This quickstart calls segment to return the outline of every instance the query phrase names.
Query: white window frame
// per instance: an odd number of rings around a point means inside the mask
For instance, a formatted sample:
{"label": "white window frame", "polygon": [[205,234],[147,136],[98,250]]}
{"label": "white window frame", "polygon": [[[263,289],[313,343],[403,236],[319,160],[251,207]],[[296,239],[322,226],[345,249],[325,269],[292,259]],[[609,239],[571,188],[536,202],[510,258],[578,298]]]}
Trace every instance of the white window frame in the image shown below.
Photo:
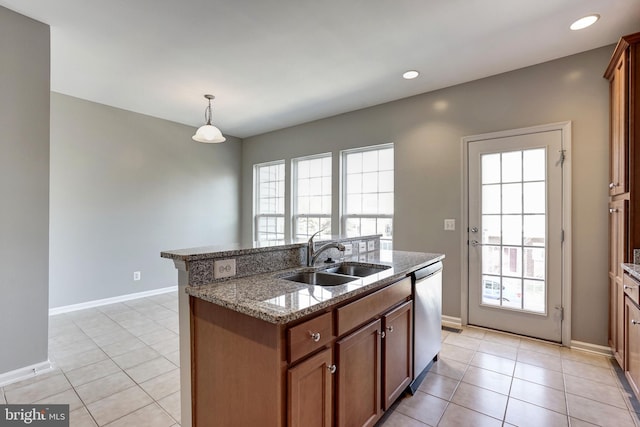
{"label": "white window frame", "polygon": [[[346,225],[348,220],[353,218],[368,219],[391,219],[392,225],[393,223],[394,214],[346,214],[347,202],[347,176],[346,159],[347,155],[362,152],[377,151],[387,149],[394,149],[394,194],[395,192],[395,148],[393,143],[382,144],[341,151],[341,193],[340,197],[341,203],[341,217],[340,222],[341,230],[341,234],[346,235]],[[381,238],[381,248],[386,249],[392,249],[393,243],[393,225],[392,226],[391,239]]]}
{"label": "white window frame", "polygon": [[[283,223],[282,239],[274,239],[277,240],[281,240],[285,238],[284,220],[285,216],[284,207],[282,213],[260,213],[259,211],[260,201],[259,203],[260,195],[260,176],[259,171],[261,167],[278,166],[283,166],[283,180],[286,186],[286,174],[285,161],[283,160],[274,161],[256,164],[253,167],[254,179],[253,190],[253,212],[254,216],[253,225],[253,237],[255,241],[260,241],[259,236],[259,223],[261,218],[273,218],[277,219],[281,218]],[[286,189],[281,196],[285,199],[284,205],[286,205]]]}
{"label": "white window frame", "polygon": [[[319,214],[315,213],[299,214],[297,205],[298,199],[298,162],[311,160],[329,158],[333,167],[333,156],[331,152],[317,154],[295,158],[291,160],[292,189],[291,202],[292,211],[291,220],[291,234],[294,239],[301,238],[306,238],[310,236],[299,237],[297,234],[297,220],[301,218],[307,218],[311,219],[318,218],[328,218],[332,223],[333,221],[332,214]],[[320,236],[331,236],[331,225],[320,234]],[[333,206],[333,192],[329,193]],[[329,177],[333,180],[333,174],[330,173]]]}

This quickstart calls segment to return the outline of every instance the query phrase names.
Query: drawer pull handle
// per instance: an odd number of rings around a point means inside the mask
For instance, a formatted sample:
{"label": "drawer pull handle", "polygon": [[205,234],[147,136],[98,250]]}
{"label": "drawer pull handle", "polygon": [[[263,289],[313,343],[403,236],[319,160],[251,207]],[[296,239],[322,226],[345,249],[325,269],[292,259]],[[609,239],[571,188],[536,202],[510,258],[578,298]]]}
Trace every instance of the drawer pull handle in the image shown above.
{"label": "drawer pull handle", "polygon": [[389,326],[386,328],[388,332],[393,332],[394,330],[393,326]]}
{"label": "drawer pull handle", "polygon": [[318,332],[314,333],[310,333],[310,335],[311,339],[315,342],[319,342],[321,337],[321,334]]}
{"label": "drawer pull handle", "polygon": [[618,209],[616,208],[610,208],[609,211],[610,213],[614,213],[618,211]]}
{"label": "drawer pull handle", "polygon": [[633,319],[632,318],[631,323],[634,325],[638,325],[640,322],[637,321]]}
{"label": "drawer pull handle", "polygon": [[334,374],[336,372],[337,368],[335,364],[328,366],[327,368],[330,374]]}

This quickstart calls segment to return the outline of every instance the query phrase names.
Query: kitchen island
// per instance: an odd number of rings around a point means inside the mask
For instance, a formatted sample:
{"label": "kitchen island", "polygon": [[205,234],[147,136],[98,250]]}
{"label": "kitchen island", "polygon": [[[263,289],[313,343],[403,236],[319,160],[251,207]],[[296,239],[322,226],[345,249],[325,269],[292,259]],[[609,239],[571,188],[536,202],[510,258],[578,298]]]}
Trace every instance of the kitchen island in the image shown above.
{"label": "kitchen island", "polygon": [[[378,235],[340,240],[351,247],[348,256],[328,251],[329,264],[319,261],[315,267],[305,267],[307,243],[292,243],[263,247],[237,248],[209,248],[164,252],[161,256],[173,259],[179,271],[181,290],[180,316],[181,320],[182,425],[312,425],[335,419],[338,425],[353,424],[353,416],[366,420],[362,425],[376,422],[412,379],[411,362],[412,302],[410,273],[441,260],[444,255],[398,251],[381,251]],[[286,278],[299,273],[311,273],[342,265],[376,268],[366,277],[351,277],[348,282],[335,286],[323,286],[300,283]],[[227,260],[234,260],[235,276],[217,278],[216,266],[228,266]],[[355,406],[351,395],[357,391],[359,396]]]}

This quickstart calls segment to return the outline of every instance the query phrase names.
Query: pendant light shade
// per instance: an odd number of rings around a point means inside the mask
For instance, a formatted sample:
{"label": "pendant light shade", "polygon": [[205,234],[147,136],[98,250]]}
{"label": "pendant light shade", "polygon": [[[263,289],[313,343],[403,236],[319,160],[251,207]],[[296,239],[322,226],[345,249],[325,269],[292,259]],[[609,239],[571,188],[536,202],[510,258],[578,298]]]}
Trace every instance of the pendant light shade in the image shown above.
{"label": "pendant light shade", "polygon": [[195,141],[203,143],[220,143],[225,141],[226,139],[218,128],[212,125],[211,122],[212,111],[211,100],[216,97],[208,94],[203,96],[209,101],[209,105],[205,110],[205,116],[206,124],[197,129],[196,134],[191,138]]}

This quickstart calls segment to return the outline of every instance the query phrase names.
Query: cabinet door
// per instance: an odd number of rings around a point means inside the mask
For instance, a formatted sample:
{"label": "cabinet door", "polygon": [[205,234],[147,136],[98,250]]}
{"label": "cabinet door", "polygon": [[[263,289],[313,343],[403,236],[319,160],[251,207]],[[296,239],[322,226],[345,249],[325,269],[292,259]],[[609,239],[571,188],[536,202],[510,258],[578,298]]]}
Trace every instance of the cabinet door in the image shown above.
{"label": "cabinet door", "polygon": [[620,58],[611,77],[610,84],[610,155],[610,175],[609,194],[612,196],[628,192],[628,138],[627,79],[627,61],[625,52]]}
{"label": "cabinet door", "polygon": [[627,297],[626,302],[626,343],[626,356],[627,364],[626,375],[636,395],[639,393],[638,385],[640,385],[640,310]]}
{"label": "cabinet door", "polygon": [[622,369],[626,369],[625,360],[625,299],[623,285],[617,278],[615,279],[616,287],[616,344],[614,348],[614,355]]}
{"label": "cabinet door", "polygon": [[382,415],[381,400],[381,321],[377,320],[364,326],[336,343],[336,362],[337,367],[336,406],[337,425],[341,427],[366,426],[373,426]]}
{"label": "cabinet door", "polygon": [[288,370],[288,427],[332,427],[332,406],[333,374],[336,368],[332,365],[331,348],[325,350]]}
{"label": "cabinet door", "polygon": [[383,316],[383,330],[385,334],[382,342],[383,346],[383,407],[386,412],[411,382],[413,370],[412,363],[412,301],[409,301]]}

